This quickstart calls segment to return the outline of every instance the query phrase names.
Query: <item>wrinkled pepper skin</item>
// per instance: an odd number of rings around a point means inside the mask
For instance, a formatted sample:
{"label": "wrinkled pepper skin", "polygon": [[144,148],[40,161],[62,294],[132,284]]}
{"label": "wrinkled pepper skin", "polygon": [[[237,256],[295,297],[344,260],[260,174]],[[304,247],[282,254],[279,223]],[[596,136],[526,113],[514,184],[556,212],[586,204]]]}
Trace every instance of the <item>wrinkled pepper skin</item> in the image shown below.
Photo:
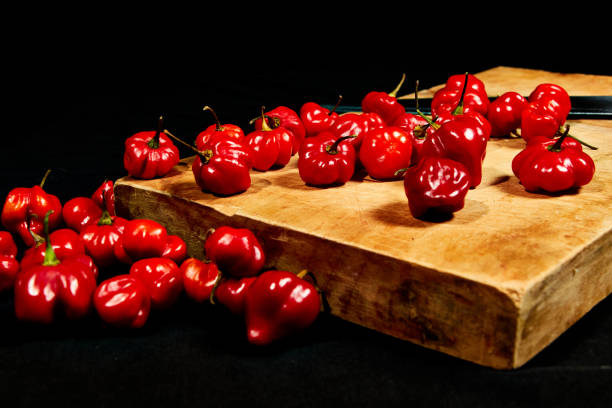
{"label": "wrinkled pepper skin", "polygon": [[[284,128],[292,134],[293,138],[293,155],[298,152],[306,136],[306,130],[304,125],[297,112],[290,108],[285,106],[279,106],[264,113],[264,116],[267,120],[268,125],[273,129],[280,127]],[[263,122],[261,118],[257,118],[254,124],[256,130],[261,130]]]}
{"label": "wrinkled pepper skin", "polygon": [[17,259],[18,249],[13,237],[8,231],[0,231],[0,293],[9,290],[13,288],[16,275],[20,268],[20,265]]}
{"label": "wrinkled pepper skin", "polygon": [[298,166],[298,171],[301,178],[306,184],[314,186],[322,186],[341,185],[346,183],[354,174],[356,162],[356,152],[349,139],[339,138],[334,134],[328,131],[306,139],[299,153]]}
{"label": "wrinkled pepper skin", "polygon": [[470,177],[466,168],[460,163],[447,158],[433,157],[424,157],[418,164],[407,169],[404,175],[404,188],[411,214],[416,218],[420,218],[429,213],[450,214],[460,210],[464,207],[465,198],[470,188]]}
{"label": "wrinkled pepper skin", "polygon": [[184,290],[187,296],[194,301],[200,303],[208,301],[219,276],[219,270],[214,262],[207,262],[194,258],[186,258],[180,265]]}
{"label": "wrinkled pepper skin", "polygon": [[215,299],[229,310],[233,314],[239,316],[244,316],[245,310],[245,304],[246,294],[252,283],[256,280],[257,276],[248,276],[250,277],[236,278],[224,278],[218,285],[214,293]]}
{"label": "wrinkled pepper skin", "polygon": [[160,129],[153,131],[145,131],[136,133],[125,140],[124,159],[123,157],[124,168],[130,176],[141,179],[151,179],[166,176],[180,160],[180,156],[178,148],[174,145],[173,141]]}
{"label": "wrinkled pepper skin", "polygon": [[571,101],[568,92],[562,87],[556,84],[546,83],[541,83],[530,94],[527,100],[531,103],[537,103],[542,106],[556,118],[560,127],[564,124],[571,110]]}
{"label": "wrinkled pepper skin", "polygon": [[522,111],[521,116],[521,122],[520,126],[521,132],[521,137],[528,142],[532,139],[541,136],[553,139],[557,134],[561,125],[557,115],[553,112],[545,105],[535,102],[529,102]]}
{"label": "wrinkled pepper skin", "polygon": [[403,75],[400,82],[394,90],[388,93],[380,91],[369,91],[361,101],[362,113],[375,113],[379,115],[385,123],[387,125],[391,125],[398,117],[406,112],[404,106],[397,100],[397,95],[405,79],[405,75]]}
{"label": "wrinkled pepper skin", "polygon": [[239,126],[231,123],[221,124],[214,110],[208,106],[204,106],[204,110],[212,113],[215,119],[216,124],[211,125],[197,135],[195,141],[195,145],[199,150],[203,150],[204,146],[208,144],[210,140],[218,137],[231,139],[241,143],[244,139],[245,135],[243,129]]}
{"label": "wrinkled pepper skin", "polygon": [[166,228],[158,222],[148,219],[133,219],[124,224],[122,235],[115,245],[121,245],[124,251],[131,261],[135,261],[146,258],[161,257],[166,248],[168,234]]}
{"label": "wrinkled pepper skin", "polygon": [[162,257],[169,258],[178,264],[181,264],[187,257],[187,245],[185,241],[180,237],[176,235],[167,235],[167,241],[166,246],[162,254]]}
{"label": "wrinkled pepper skin", "polygon": [[246,325],[248,341],[252,344],[260,346],[268,345],[306,328],[312,325],[318,316],[321,307],[320,296],[316,288],[309,282],[290,272],[277,270],[264,271],[255,280],[246,291],[244,316]]}
{"label": "wrinkled pepper skin", "polygon": [[477,112],[486,117],[490,102],[483,82],[472,74],[467,74],[467,83],[464,90],[466,75],[461,75],[457,74],[449,77],[444,87],[436,91],[432,99],[431,106],[431,113],[434,118],[444,113],[451,113],[461,104],[463,113],[472,112]]}
{"label": "wrinkled pepper skin", "polygon": [[521,127],[521,123],[522,113],[528,102],[521,94],[513,91],[509,91],[504,93],[491,102],[489,106],[486,118],[491,125],[491,137],[501,137],[509,135],[516,130]]}
{"label": "wrinkled pepper skin", "polygon": [[402,178],[396,173],[400,170],[409,167],[412,159],[412,139],[406,131],[398,127],[385,127],[372,130],[364,135],[359,154],[359,159],[369,175],[374,179],[383,180],[392,180]]}
{"label": "wrinkled pepper skin", "polygon": [[[48,241],[51,242],[53,250],[56,256],[60,261],[66,259],[75,257],[79,255],[86,255],[85,245],[81,239],[78,232],[68,228],[60,228],[50,233]],[[28,269],[29,267],[42,264],[44,260],[46,252],[46,241],[31,247],[25,250],[20,263],[22,269]]]}
{"label": "wrinkled pepper skin", "polygon": [[314,102],[305,102],[300,109],[299,116],[305,129],[305,137],[312,137],[324,131],[331,129],[339,115],[335,111],[331,111]]}
{"label": "wrinkled pepper skin", "polygon": [[427,135],[428,123],[426,119],[421,116],[406,112],[398,117],[390,126],[398,127],[404,130],[411,136],[412,142],[412,148],[411,165],[417,164],[422,156],[421,153],[422,147]]}
{"label": "wrinkled pepper skin", "polygon": [[0,255],[4,255],[9,256],[16,257],[18,253],[18,248],[13,236],[10,232],[6,231],[0,231]]}
{"label": "wrinkled pepper skin", "polygon": [[515,156],[512,162],[512,168],[513,172],[528,193],[542,191],[552,193],[562,192],[588,184],[593,178],[595,171],[595,165],[591,157],[583,151],[580,143],[563,135],[560,139],[550,139],[546,137],[536,137],[530,140],[524,149]]}
{"label": "wrinkled pepper skin", "polygon": [[262,171],[267,171],[273,168],[283,168],[289,161],[294,153],[294,137],[292,132],[283,127],[277,127],[273,128],[267,125],[267,121],[262,120],[260,129],[251,132],[245,136],[245,142],[250,148],[252,152],[252,167],[257,170]]}
{"label": "wrinkled pepper skin", "polygon": [[102,209],[106,209],[111,216],[116,216],[115,205],[114,184],[112,180],[106,180],[96,189],[90,198]]}
{"label": "wrinkled pepper skin", "polygon": [[23,243],[27,246],[31,246],[35,244],[35,240],[30,232],[40,235],[44,230],[43,221],[45,214],[49,211],[53,211],[49,218],[49,229],[53,230],[59,227],[62,222],[62,204],[57,196],[47,193],[41,186],[34,186],[30,188],[24,187],[18,187],[11,190],[6,197],[1,216],[2,225],[10,232],[20,237]]}
{"label": "wrinkled pepper skin", "polygon": [[387,126],[379,115],[373,112],[367,113],[357,113],[349,112],[341,115],[337,118],[334,124],[330,129],[337,137],[357,136],[350,141],[358,154],[362,142],[363,136],[373,129],[379,129]]}
{"label": "wrinkled pepper skin", "polygon": [[89,225],[95,224],[102,215],[103,210],[91,197],[74,197],[66,202],[63,206],[62,211],[62,215],[64,223],[67,227],[79,232]]}
{"label": "wrinkled pepper skin", "polygon": [[250,170],[253,166],[252,151],[245,143],[229,139],[222,136],[217,136],[210,139],[208,143],[200,149],[202,153],[195,156],[192,166],[192,171],[197,184],[201,190],[223,196],[238,194],[248,190],[251,184]]}
{"label": "wrinkled pepper skin", "polygon": [[172,259],[159,257],[142,259],[134,262],[130,268],[129,275],[139,280],[146,288],[150,296],[152,309],[167,309],[176,303],[183,290],[183,286],[182,275],[179,267]]}
{"label": "wrinkled pepper skin", "polygon": [[208,259],[216,264],[221,273],[235,277],[253,276],[258,274],[262,269],[265,263],[265,254],[262,245],[251,230],[244,228],[235,228],[228,226],[222,226],[215,229],[207,238],[205,242],[205,252]]}
{"label": "wrinkled pepper skin", "polygon": [[122,274],[109,278],[99,284],[93,295],[93,304],[96,311],[101,320],[113,327],[124,328],[140,328],[144,326],[149,316],[151,308],[151,303],[150,296],[144,284],[136,278],[127,274]]}
{"label": "wrinkled pepper skin", "polygon": [[125,226],[129,222],[121,217],[112,217],[106,209],[104,215],[99,218],[95,224],[87,226],[80,232],[80,236],[85,248],[87,254],[92,257],[95,263],[100,267],[107,267],[119,263],[115,254],[114,247],[122,236]]}

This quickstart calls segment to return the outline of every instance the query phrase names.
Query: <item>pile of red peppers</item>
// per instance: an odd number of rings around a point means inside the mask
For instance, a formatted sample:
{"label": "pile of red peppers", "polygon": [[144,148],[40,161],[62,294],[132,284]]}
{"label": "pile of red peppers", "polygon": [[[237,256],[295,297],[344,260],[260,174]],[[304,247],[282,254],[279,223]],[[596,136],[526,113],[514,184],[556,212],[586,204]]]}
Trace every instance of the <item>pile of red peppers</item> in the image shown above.
{"label": "pile of red peppers", "polygon": [[[306,102],[297,111],[283,105],[267,111],[263,106],[259,115],[249,122],[254,128],[248,133],[236,124],[222,123],[213,109],[206,105],[203,110],[212,114],[215,122],[196,135],[192,146],[165,129],[163,117],[159,117],[156,130],[138,132],[125,140],[124,167],[129,176],[142,179],[166,177],[180,160],[176,140],[196,152],[192,167],[195,182],[203,192],[223,196],[239,194],[250,188],[252,171],[263,172],[284,168],[296,154],[298,175],[305,184],[315,187],[342,187],[360,170],[377,182],[402,182],[411,215],[418,219],[434,214],[452,214],[464,208],[467,193],[481,184],[486,148],[491,138],[507,137],[522,138],[526,145],[512,160],[512,171],[527,192],[568,192],[591,182],[596,165],[582,147],[595,148],[571,135],[566,120],[571,108],[569,94],[559,85],[545,83],[537,86],[527,98],[511,90],[490,101],[483,82],[472,74],[451,75],[433,97],[430,116],[408,113],[397,96],[406,76],[391,92],[370,91],[362,98],[361,112],[336,113],[341,96],[332,110],[312,101]],[[219,304],[244,320],[248,342],[259,345],[270,344],[312,326],[322,307],[322,292],[314,283],[314,275],[306,270],[296,273],[267,267],[264,245],[251,229],[223,225],[211,230],[202,244],[204,259],[190,257],[186,242],[153,219],[125,219],[115,213],[113,181],[105,181],[88,197],[75,197],[62,204],[58,197],[46,191],[47,172],[38,186],[13,188],[6,197],[0,219],[5,230],[0,231],[0,292],[14,292],[14,308],[17,319],[47,325],[59,319],[80,319],[94,313],[108,326],[135,328],[143,327],[152,311],[171,308],[182,295],[194,302]],[[125,273],[109,277],[105,273],[112,265],[125,265]]]}

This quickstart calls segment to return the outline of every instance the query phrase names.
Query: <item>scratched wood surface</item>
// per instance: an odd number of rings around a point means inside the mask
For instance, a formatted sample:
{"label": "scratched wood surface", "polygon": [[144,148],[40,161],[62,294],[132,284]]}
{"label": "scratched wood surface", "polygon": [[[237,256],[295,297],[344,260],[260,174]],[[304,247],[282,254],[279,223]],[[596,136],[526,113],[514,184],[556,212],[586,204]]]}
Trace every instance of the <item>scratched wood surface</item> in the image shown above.
{"label": "scratched wood surface", "polygon": [[[610,210],[612,199],[611,121],[579,120],[570,122],[572,133],[599,147],[597,151],[588,151],[598,167],[591,183],[568,195],[527,194],[511,172],[511,160],[525,144],[520,139],[492,139],[487,147],[482,184],[468,193],[464,208],[447,220],[423,221],[411,217],[401,181],[377,182],[359,174],[344,186],[324,189],[306,186],[298,176],[295,157],[286,168],[264,172],[252,171],[252,187],[246,192],[232,197],[219,197],[198,190],[190,168],[191,158],[185,158],[168,176],[146,181],[126,177],[116,181],[117,212],[126,217],[145,217],[158,220],[186,240],[191,256],[203,257],[203,241],[209,228],[225,224],[250,228],[262,239],[270,266],[295,271],[310,269],[329,302],[329,312],[348,321],[479,364],[504,370],[522,366],[612,291],[612,216]],[[575,94],[612,95],[612,82],[607,78],[500,67],[477,74],[493,94],[512,89],[526,93],[540,82],[556,82]]]}

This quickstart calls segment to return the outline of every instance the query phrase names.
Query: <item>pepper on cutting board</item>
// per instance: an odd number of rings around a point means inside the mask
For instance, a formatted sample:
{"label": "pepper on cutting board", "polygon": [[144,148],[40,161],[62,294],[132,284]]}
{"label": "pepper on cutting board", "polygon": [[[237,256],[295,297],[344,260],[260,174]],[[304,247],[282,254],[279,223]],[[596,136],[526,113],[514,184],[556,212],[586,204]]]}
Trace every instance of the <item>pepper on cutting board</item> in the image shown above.
{"label": "pepper on cutting board", "polygon": [[341,94],[336,104],[331,110],[323,107],[319,104],[314,102],[307,102],[302,105],[299,112],[299,116],[305,129],[305,137],[311,137],[328,130],[334,125],[336,120],[339,116],[336,110],[342,100]]}
{"label": "pepper on cutting board", "polygon": [[205,145],[210,141],[210,139],[217,136],[226,137],[233,140],[242,141],[245,136],[244,132],[240,126],[231,123],[221,124],[221,123],[215,111],[209,106],[205,106],[202,110],[211,112],[216,123],[208,127],[197,135],[195,141],[195,145],[198,149],[202,150]]}
{"label": "pepper on cutting board", "polygon": [[286,106],[277,106],[277,107],[264,113],[263,118],[259,117],[254,120],[254,128],[261,131],[264,117],[268,126],[273,129],[276,128],[281,127],[293,134],[293,154],[297,153],[306,136],[306,130],[304,125],[297,112]]}
{"label": "pepper on cutting board", "polygon": [[252,152],[252,167],[257,170],[262,171],[267,171],[273,168],[280,168],[285,166],[289,161],[294,153],[294,136],[292,132],[281,126],[277,127],[270,127],[264,113],[264,108],[262,108],[260,128],[252,131],[245,136],[245,142]]}
{"label": "pepper on cutting board", "polygon": [[348,112],[341,115],[337,118],[334,124],[329,130],[334,133],[337,137],[356,136],[349,140],[358,154],[362,141],[365,134],[374,129],[379,129],[387,126],[379,114],[373,112],[365,113]]}
{"label": "pepper on cutting board", "polygon": [[362,112],[367,113],[373,112],[378,114],[387,125],[391,125],[396,119],[406,111],[404,106],[397,100],[397,95],[405,80],[406,76],[404,73],[395,89],[390,92],[374,91],[368,92],[362,99],[361,104]]}
{"label": "pepper on cutting board", "polygon": [[380,180],[392,180],[398,178],[398,171],[410,166],[412,158],[412,138],[404,129],[397,127],[384,127],[369,131],[364,135],[359,152],[359,159],[361,163],[372,178]]}
{"label": "pepper on cutting board", "polygon": [[333,133],[326,131],[305,140],[299,153],[298,166],[299,176],[306,184],[316,186],[322,186],[341,185],[346,183],[353,176],[355,169],[356,153],[354,147],[346,140],[355,137],[351,136],[338,137]]}
{"label": "pepper on cutting board", "polygon": [[[431,113],[434,118],[444,113],[458,113],[477,112],[486,117],[488,111],[488,107],[490,103],[484,83],[478,78],[471,74],[467,73],[464,75],[458,74],[452,75],[448,78],[445,86],[434,93],[431,104]],[[460,111],[456,112],[459,106]]]}
{"label": "pepper on cutting board", "polygon": [[508,91],[496,98],[490,103],[486,117],[491,125],[491,137],[501,137],[511,135],[521,126],[522,113],[528,102],[521,94],[513,91]]}

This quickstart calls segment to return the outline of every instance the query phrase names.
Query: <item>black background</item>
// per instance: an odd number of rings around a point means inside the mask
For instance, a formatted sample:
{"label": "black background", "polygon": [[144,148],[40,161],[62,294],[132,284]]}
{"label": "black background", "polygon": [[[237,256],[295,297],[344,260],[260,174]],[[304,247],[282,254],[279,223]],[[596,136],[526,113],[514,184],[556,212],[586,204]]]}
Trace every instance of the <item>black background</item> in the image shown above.
{"label": "black background", "polygon": [[[471,31],[453,30],[433,39],[437,28],[431,16],[419,12],[400,21],[391,14],[378,26],[345,17],[341,24],[322,26],[311,18],[298,36],[290,29],[297,17],[270,12],[256,24],[242,26],[224,14],[202,13],[192,33],[176,39],[162,8],[151,18],[140,19],[125,35],[115,36],[117,20],[108,19],[85,31],[90,22],[83,10],[76,25],[48,22],[25,42],[6,42],[4,65],[10,73],[3,75],[4,108],[0,167],[0,196],[4,198],[11,188],[38,184],[46,169],[53,169],[45,188],[65,201],[75,196],[88,195],[106,178],[117,179],[125,174],[122,165],[123,140],[136,131],[154,129],[158,116],[165,115],[167,128],[188,140],[213,121],[201,109],[205,104],[214,107],[223,122],[238,124],[249,130],[248,121],[259,113],[261,105],[272,108],[281,104],[297,109],[306,101],[333,104],[341,93],[346,101],[358,101],[368,90],[391,90],[405,72],[407,94],[418,79],[422,88],[443,83],[450,74],[479,71],[502,65],[566,72],[612,75],[594,45],[576,53],[556,24],[536,27],[531,20],[508,26],[484,27],[474,18]],[[524,367],[513,371],[494,371],[435,352],[323,315],[305,335],[262,350],[246,344],[242,323],[213,305],[195,305],[184,298],[171,311],[152,314],[144,329],[134,332],[117,331],[103,326],[95,316],[82,322],[41,327],[30,327],[14,320],[10,293],[0,295],[0,390],[3,406],[36,406],[58,402],[64,406],[265,406],[483,406],[609,406],[612,401],[612,299],[606,299]],[[11,34],[23,40],[36,24],[24,19],[21,28]]]}

